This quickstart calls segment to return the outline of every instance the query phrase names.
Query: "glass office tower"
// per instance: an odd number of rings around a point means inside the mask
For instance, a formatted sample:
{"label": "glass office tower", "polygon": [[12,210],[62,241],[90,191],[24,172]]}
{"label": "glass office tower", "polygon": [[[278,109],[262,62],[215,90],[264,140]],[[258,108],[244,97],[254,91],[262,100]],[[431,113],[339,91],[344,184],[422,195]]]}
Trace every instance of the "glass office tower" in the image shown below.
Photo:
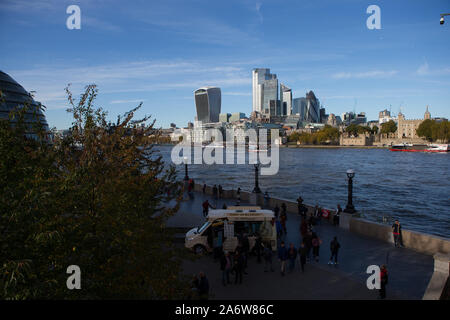
{"label": "glass office tower", "polygon": [[197,115],[197,120],[203,123],[208,123],[219,122],[219,116],[221,109],[221,92],[220,88],[216,87],[203,87],[198,89],[194,92],[195,100]]}

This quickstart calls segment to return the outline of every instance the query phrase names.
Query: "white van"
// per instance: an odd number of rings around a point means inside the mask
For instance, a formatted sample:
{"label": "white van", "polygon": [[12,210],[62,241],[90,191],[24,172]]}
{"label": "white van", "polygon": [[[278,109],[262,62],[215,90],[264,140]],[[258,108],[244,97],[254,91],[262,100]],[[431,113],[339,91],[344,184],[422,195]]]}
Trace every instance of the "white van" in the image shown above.
{"label": "white van", "polygon": [[261,237],[263,243],[270,243],[273,250],[276,250],[277,241],[277,237],[273,211],[269,210],[264,210],[256,206],[249,207],[239,206],[225,208],[210,210],[205,223],[201,226],[190,230],[186,233],[185,242],[185,247],[193,250],[197,253],[209,252],[213,251],[213,248],[222,246],[224,251],[234,252],[238,244],[238,235],[246,233],[248,237],[251,251],[255,243],[257,232]]}

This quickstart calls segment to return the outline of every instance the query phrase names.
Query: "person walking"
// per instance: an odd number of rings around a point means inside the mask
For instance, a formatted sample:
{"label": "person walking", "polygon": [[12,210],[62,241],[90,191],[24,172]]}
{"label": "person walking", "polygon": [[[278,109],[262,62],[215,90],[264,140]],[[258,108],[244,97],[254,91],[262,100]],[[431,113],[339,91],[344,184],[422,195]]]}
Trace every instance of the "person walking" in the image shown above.
{"label": "person walking", "polygon": [[198,289],[199,299],[202,300],[208,300],[209,296],[209,283],[204,272],[200,272],[199,275],[199,284]]}
{"label": "person walking", "polygon": [[244,233],[242,239],[242,246],[244,263],[243,268],[243,273],[247,275],[248,273],[246,272],[247,266],[248,258],[250,247],[248,236],[248,234],[246,233]]}
{"label": "person walking", "polygon": [[275,218],[278,218],[279,217],[279,213],[280,209],[278,206],[278,204],[276,204],[273,210],[274,212]]}
{"label": "person walking", "polygon": [[308,262],[310,259],[310,253],[313,246],[312,245],[312,233],[308,231],[303,239],[305,244],[306,250],[306,256]]}
{"label": "person walking", "polygon": [[267,191],[265,191],[264,196],[264,207],[269,207],[270,198],[269,195]]}
{"label": "person walking", "polygon": [[302,238],[305,237],[308,231],[308,228],[306,220],[303,216],[301,222],[300,227],[300,231]]}
{"label": "person walking", "polygon": [[229,252],[224,252],[223,256],[222,254],[220,265],[221,263],[222,277],[222,282],[224,286],[231,283],[230,280],[229,276],[232,268],[232,262],[231,257]]}
{"label": "person walking", "polygon": [[303,214],[304,209],[303,206],[303,200],[301,196],[300,195],[297,199],[297,203],[298,213],[301,217]]}
{"label": "person walking", "polygon": [[287,208],[285,203],[282,203],[281,208],[281,216],[285,216],[287,221]]}
{"label": "person walking", "polygon": [[268,272],[269,266],[272,273],[274,270],[272,264],[272,248],[270,242],[267,242],[264,246],[264,257],[265,263],[264,268],[264,272]]}
{"label": "person walking", "polygon": [[401,226],[398,220],[395,220],[394,224],[392,226],[394,241],[395,248],[396,247],[400,247],[401,245]]}
{"label": "person walking", "polygon": [[386,265],[382,265],[380,269],[380,284],[379,295],[379,299],[385,299],[386,297],[386,286],[388,282],[388,274],[387,270]]}
{"label": "person walking", "polygon": [[209,202],[208,200],[205,200],[202,205],[203,209],[203,216],[205,217],[207,216],[209,212],[209,208],[213,208],[213,207]]}
{"label": "person walking", "polygon": [[216,184],[214,184],[213,189],[213,196],[215,200],[218,200],[218,189]]}
{"label": "person walking", "polygon": [[235,283],[236,285],[239,281],[239,284],[242,284],[243,273],[244,263],[242,254],[238,251],[236,251],[236,253],[234,257],[233,268],[233,270],[235,274]]}
{"label": "person walking", "polygon": [[219,198],[222,198],[223,194],[223,189],[221,185],[219,183],[218,190]]}
{"label": "person walking", "polygon": [[281,238],[283,232],[283,228],[281,223],[279,219],[276,219],[276,224],[277,238]]}
{"label": "person walking", "polygon": [[207,186],[204,182],[202,190],[203,194],[207,193],[206,192],[206,191]]}
{"label": "person walking", "polygon": [[288,253],[286,248],[285,245],[284,241],[282,241],[280,247],[278,251],[278,258],[281,264],[281,275],[284,276],[285,274],[286,265],[286,261],[288,257]]}
{"label": "person walking", "polygon": [[287,231],[286,222],[287,218],[286,215],[281,214],[280,219],[281,224],[283,233],[286,235],[287,235]]}
{"label": "person walking", "polygon": [[307,255],[308,253],[307,248],[305,244],[305,242],[302,242],[300,246],[299,251],[300,264],[302,272],[304,272],[304,267],[306,263]]}
{"label": "person walking", "polygon": [[335,215],[333,217],[333,225],[335,226],[339,226],[340,214],[342,213],[342,209],[339,203],[337,206],[337,207]]}
{"label": "person walking", "polygon": [[321,240],[316,233],[313,233],[312,236],[312,242],[313,256],[313,260],[314,258],[316,262],[319,262],[319,257],[320,245],[322,241]]}
{"label": "person walking", "polygon": [[[330,247],[331,255],[328,264],[333,264],[337,265],[338,263],[338,252],[340,247],[340,243],[338,241],[336,235],[332,241],[331,240]],[[332,261],[334,257],[334,264]]]}
{"label": "person walking", "polygon": [[190,289],[190,291],[188,295],[190,300],[197,300],[199,297],[198,292],[199,284],[199,280],[197,275],[195,273],[191,282]]}
{"label": "person walking", "polygon": [[257,263],[261,263],[261,255],[263,247],[262,244],[262,239],[259,233],[256,233],[256,235],[255,244],[253,249],[256,254],[257,258]]}
{"label": "person walking", "polygon": [[290,243],[290,246],[288,250],[289,268],[289,272],[291,272],[294,270],[296,257],[297,257],[297,250],[294,246],[293,243]]}

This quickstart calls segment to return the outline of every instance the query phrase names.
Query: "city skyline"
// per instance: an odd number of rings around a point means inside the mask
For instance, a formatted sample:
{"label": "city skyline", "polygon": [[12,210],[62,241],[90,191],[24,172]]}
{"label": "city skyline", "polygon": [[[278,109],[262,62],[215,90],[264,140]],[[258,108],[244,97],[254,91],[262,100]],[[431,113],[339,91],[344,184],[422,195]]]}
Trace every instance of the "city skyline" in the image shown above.
{"label": "city skyline", "polygon": [[[27,91],[36,91],[35,98],[48,107],[45,114],[50,127],[65,129],[72,123],[65,111],[67,105],[64,88],[69,83],[73,83],[72,90],[77,96],[87,84],[96,83],[101,91],[97,102],[108,111],[111,120],[143,101],[141,115],[152,114],[157,120],[157,126],[168,127],[172,122],[181,127],[195,118],[196,110],[192,92],[199,87],[216,86],[222,89],[222,113],[243,112],[248,115],[252,112],[252,68],[269,67],[281,82],[292,90],[292,99],[303,97],[306,92],[313,91],[329,114],[339,115],[347,111],[365,112],[368,120],[377,119],[379,110],[390,109],[394,115],[401,111],[409,119],[422,118],[425,106],[429,105],[433,116],[450,118],[449,109],[450,64],[448,58],[450,29],[448,25],[439,25],[439,14],[450,10],[449,1],[424,2],[420,3],[378,1],[381,11],[381,30],[368,30],[366,24],[368,3],[324,1],[319,4],[302,4],[288,0],[283,7],[272,1],[214,3],[209,6],[194,6],[186,2],[148,3],[138,1],[132,6],[121,6],[119,2],[58,1],[50,0],[30,3],[23,1],[3,1],[0,5],[1,28],[3,53],[0,62],[1,69],[23,85]],[[67,7],[72,3],[81,7],[81,30],[68,30],[65,25]]]}

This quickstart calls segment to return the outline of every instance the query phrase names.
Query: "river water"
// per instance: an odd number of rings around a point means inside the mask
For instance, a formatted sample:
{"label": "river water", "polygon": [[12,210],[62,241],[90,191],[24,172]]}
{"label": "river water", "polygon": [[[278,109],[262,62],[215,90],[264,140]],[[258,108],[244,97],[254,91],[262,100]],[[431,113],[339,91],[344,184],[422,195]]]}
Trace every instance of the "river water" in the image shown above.
{"label": "river water", "polygon": [[[398,218],[405,228],[426,233],[450,238],[450,153],[392,152],[386,149],[320,148],[280,148],[280,165],[278,173],[272,176],[260,176],[260,187],[263,192],[267,190],[270,196],[295,201],[300,194],[305,203],[311,205],[319,204],[321,206],[334,209],[338,203],[344,209],[347,201],[347,183],[346,170],[352,168],[355,172],[353,187],[353,205],[366,219],[382,222],[382,217],[387,216],[391,219]],[[241,189],[251,191],[254,186],[254,167],[248,164],[201,165],[189,164],[189,176],[195,179],[196,183],[221,184],[224,189]],[[171,162],[171,146],[157,146],[158,151],[167,163]],[[184,165],[177,165],[179,178],[184,177]]]}

